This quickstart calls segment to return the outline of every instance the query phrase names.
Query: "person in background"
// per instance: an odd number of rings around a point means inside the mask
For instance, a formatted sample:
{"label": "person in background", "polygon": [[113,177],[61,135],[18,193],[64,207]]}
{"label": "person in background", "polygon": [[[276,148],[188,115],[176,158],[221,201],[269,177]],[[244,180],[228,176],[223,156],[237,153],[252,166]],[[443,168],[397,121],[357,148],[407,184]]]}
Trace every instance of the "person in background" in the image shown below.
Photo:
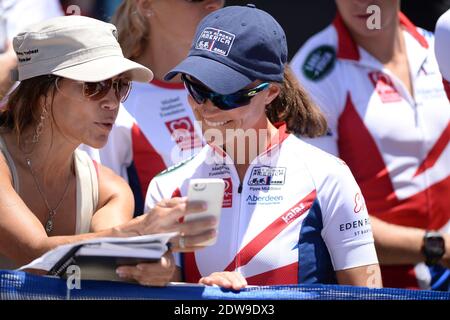
{"label": "person in background", "polygon": [[448,290],[450,277],[450,209],[450,165],[450,106],[444,90],[434,52],[434,38],[431,33],[416,27],[401,13],[399,0],[335,0],[339,12],[333,23],[308,41],[293,58],[291,65],[301,84],[309,93],[327,117],[329,128],[327,136],[307,141],[333,154],[337,155],[347,163],[361,188],[371,217],[374,237],[385,287],[415,288]]}
{"label": "person in background", "polygon": [[0,3],[0,108],[5,104],[7,95],[14,83],[11,79],[10,72],[17,66],[17,59],[12,46],[12,38],[23,29],[27,26],[40,21],[53,17],[64,15],[61,9],[61,6],[57,0],[43,0],[39,1],[29,0],[2,0]]}
{"label": "person in background", "polygon": [[368,215],[361,193],[347,166],[340,160],[300,140],[295,135],[311,137],[323,135],[327,127],[325,118],[299,86],[286,64],[288,55],[286,38],[283,29],[271,15],[250,4],[246,6],[229,6],[208,15],[199,24],[188,56],[165,76],[167,80],[181,75],[189,94],[189,101],[202,128],[207,145],[193,158],[158,175],[151,182],[146,199],[146,206],[150,211],[160,200],[186,195],[190,178],[219,178],[224,180],[226,186],[216,244],[194,252],[183,254],[180,263],[186,281],[239,289],[247,285],[265,285],[331,283],[361,286],[381,287],[382,283]]}
{"label": "person in background", "polygon": [[[177,199],[161,202],[148,214],[132,219],[133,201],[131,190],[124,180],[107,168],[91,160],[87,154],[76,148],[82,143],[98,148],[106,143],[118,111],[119,103],[127,98],[132,81],[149,82],[154,75],[148,68],[124,58],[119,44],[116,39],[116,30],[113,25],[79,15],[55,18],[33,25],[13,39],[14,50],[18,57],[17,80],[22,81],[10,95],[6,106],[0,113],[0,212],[0,269],[15,268],[31,261],[57,246],[98,237],[125,237],[176,231],[181,232],[187,246],[212,238],[214,230],[214,221],[202,220],[193,224],[178,224],[179,220],[187,214],[204,211],[203,203],[187,203],[186,199]],[[140,264],[136,266],[141,272],[138,276],[123,273],[121,268],[117,270],[120,277],[151,285],[164,285],[176,274],[172,254],[169,250],[158,263]],[[173,250],[177,249],[180,236],[174,238]]]}
{"label": "person in background", "polygon": [[440,70],[443,77],[443,82],[446,93],[449,100],[450,100],[450,60],[449,56],[450,52],[450,9],[439,18],[436,24],[435,33],[435,52],[437,61],[439,65]]}
{"label": "person in background", "polygon": [[125,103],[120,108],[118,117],[105,147],[100,150],[87,150],[92,158],[96,159],[127,180],[131,187],[135,198],[135,215],[142,214],[144,207],[144,199],[149,183],[154,176],[168,167],[190,157],[202,148],[201,131],[196,124],[192,111],[187,102],[187,93],[179,77],[169,82],[163,81],[163,76],[187,55],[197,24],[204,16],[224,6],[224,0],[139,0],[124,0],[111,21],[117,26],[119,41],[126,57],[152,69],[156,77],[149,83],[133,83],[133,90]]}

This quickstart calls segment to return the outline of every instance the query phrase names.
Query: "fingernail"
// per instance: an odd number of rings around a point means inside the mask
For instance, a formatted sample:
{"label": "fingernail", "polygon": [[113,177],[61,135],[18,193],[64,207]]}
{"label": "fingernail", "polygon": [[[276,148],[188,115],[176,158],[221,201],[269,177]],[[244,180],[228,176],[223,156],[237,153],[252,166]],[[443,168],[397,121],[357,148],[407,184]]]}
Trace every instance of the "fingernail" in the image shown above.
{"label": "fingernail", "polygon": [[116,275],[117,273],[118,277],[122,278],[126,278],[127,277],[126,273],[123,273],[116,270]]}

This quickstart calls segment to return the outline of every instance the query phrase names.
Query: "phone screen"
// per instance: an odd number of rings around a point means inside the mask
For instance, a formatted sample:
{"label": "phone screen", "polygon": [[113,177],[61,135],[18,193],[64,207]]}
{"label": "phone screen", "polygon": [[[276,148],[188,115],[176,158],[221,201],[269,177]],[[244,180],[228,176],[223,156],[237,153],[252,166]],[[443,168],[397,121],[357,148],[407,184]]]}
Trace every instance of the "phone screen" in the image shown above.
{"label": "phone screen", "polygon": [[[0,16],[0,53],[3,53],[6,49],[7,34],[6,25],[6,19]],[[0,10],[1,12],[1,7]]]}

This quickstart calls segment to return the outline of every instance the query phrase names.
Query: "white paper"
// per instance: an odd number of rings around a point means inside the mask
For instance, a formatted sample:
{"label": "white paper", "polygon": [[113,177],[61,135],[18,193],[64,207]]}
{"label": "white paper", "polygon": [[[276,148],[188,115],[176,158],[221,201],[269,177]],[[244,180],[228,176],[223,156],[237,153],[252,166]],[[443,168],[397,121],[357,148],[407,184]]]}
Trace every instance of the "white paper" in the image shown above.
{"label": "white paper", "polygon": [[[125,250],[130,250],[126,246],[132,247],[137,245],[140,249],[146,243],[159,242],[158,246],[162,245],[165,246],[169,240],[171,238],[177,235],[176,231],[171,233],[164,233],[158,234],[124,238],[112,238],[114,237],[97,238],[60,246],[46,253],[42,256],[36,259],[30,263],[18,269],[18,270],[31,269],[36,269],[48,271],[74,247],[83,244],[103,244],[105,248],[110,248],[114,247],[118,249],[117,253],[119,254]],[[120,251],[117,247],[121,247]]]}

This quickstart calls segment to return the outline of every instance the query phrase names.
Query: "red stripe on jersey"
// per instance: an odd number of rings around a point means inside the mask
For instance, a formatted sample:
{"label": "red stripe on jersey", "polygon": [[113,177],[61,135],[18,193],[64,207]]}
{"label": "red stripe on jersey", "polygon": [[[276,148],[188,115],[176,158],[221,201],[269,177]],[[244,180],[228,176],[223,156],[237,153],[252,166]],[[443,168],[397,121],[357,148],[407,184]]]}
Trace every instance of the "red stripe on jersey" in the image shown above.
{"label": "red stripe on jersey", "polygon": [[380,266],[381,270],[383,282],[383,287],[396,288],[415,289],[419,289],[419,288],[414,269],[414,266],[410,265],[402,265],[398,266]]}
{"label": "red stripe on jersey", "polygon": [[372,213],[387,210],[396,203],[396,197],[393,186],[390,179],[389,174],[383,159],[373,138],[357,112],[349,93],[347,97],[345,108],[340,117],[338,123],[338,141],[339,155],[347,164],[351,169],[362,191],[369,208],[369,213]]}
{"label": "red stripe on jersey", "polygon": [[298,284],[298,264],[296,261],[295,263],[285,266],[263,273],[250,277],[246,278],[248,285],[279,285]]}
{"label": "red stripe on jersey", "polygon": [[198,282],[202,276],[201,275],[197,266],[195,255],[193,252],[183,253],[183,259],[184,265],[183,263],[184,280],[189,283],[198,283]]}
{"label": "red stripe on jersey", "polygon": [[419,167],[414,175],[414,177],[419,175],[435,165],[435,164],[443,152],[446,148],[450,141],[450,121],[446,128],[426,157],[425,159]]}
{"label": "red stripe on jersey", "polygon": [[429,47],[427,40],[419,33],[416,27],[404,14],[400,12],[399,15],[400,24],[403,25],[408,32],[425,48]]}
{"label": "red stripe on jersey", "polygon": [[143,197],[145,198],[149,184],[153,177],[162,171],[166,169],[166,165],[161,157],[158,153],[149,142],[143,133],[135,123],[131,129],[132,141],[133,159],[136,169],[141,187]]}
{"label": "red stripe on jersey", "polygon": [[307,212],[312,205],[316,197],[316,190],[314,190],[273,222],[253,239],[243,248],[239,251],[233,260],[225,269],[225,271],[232,271],[242,266],[244,266],[264,248],[269,243],[288,226],[302,215]]}
{"label": "red stripe on jersey", "polygon": [[183,83],[179,83],[165,82],[157,79],[153,79],[150,83],[158,87],[164,88],[167,89],[183,89],[185,88]]}
{"label": "red stripe on jersey", "polygon": [[265,152],[267,152],[274,147],[278,145],[280,145],[289,137],[289,133],[287,131],[287,127],[285,123],[277,123],[278,126],[279,124],[277,135],[272,138],[270,142],[266,148]]}
{"label": "red stripe on jersey", "polygon": [[333,24],[337,32],[338,40],[337,57],[342,59],[346,59],[358,61],[360,60],[360,56],[358,48],[355,42],[351,36],[339,12],[334,19]]}
{"label": "red stripe on jersey", "polygon": [[[363,193],[370,214],[390,223],[412,227],[438,229],[445,225],[450,217],[447,196],[450,192],[450,176],[411,197],[400,201],[396,195],[386,166],[379,150],[373,138],[357,112],[349,94],[344,111],[339,119],[338,128],[339,136],[338,143],[340,156],[349,166]],[[364,150],[360,151],[363,146]]]}
{"label": "red stripe on jersey", "polygon": [[[334,19],[333,24],[336,30],[338,36],[338,40],[337,57],[342,59],[346,59],[358,61],[360,60],[360,56],[357,44],[353,39],[340,14],[338,13]],[[429,47],[428,43],[424,37],[419,33],[416,27],[404,14],[400,12],[398,16],[401,25],[404,26],[407,31],[425,48]]]}
{"label": "red stripe on jersey", "polygon": [[446,81],[448,80],[443,79],[443,83],[446,94],[450,102],[450,82]]}

